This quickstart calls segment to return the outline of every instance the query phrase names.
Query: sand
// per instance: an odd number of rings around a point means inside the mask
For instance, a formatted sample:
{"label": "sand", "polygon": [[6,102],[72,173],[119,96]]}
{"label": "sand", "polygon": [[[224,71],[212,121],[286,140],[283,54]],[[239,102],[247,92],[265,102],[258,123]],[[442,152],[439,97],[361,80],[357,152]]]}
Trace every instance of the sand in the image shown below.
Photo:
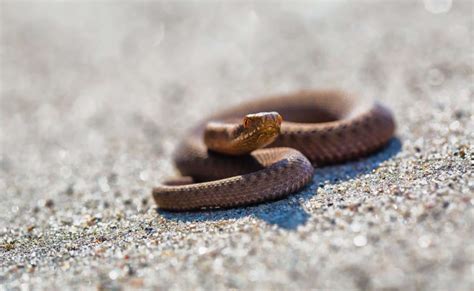
{"label": "sand", "polygon": [[[474,81],[474,25],[472,1],[355,1],[279,3],[151,2],[1,2],[0,7],[0,289],[40,289],[153,288],[183,290],[240,289],[267,290],[350,289],[421,290],[472,290],[474,283],[474,180],[473,175]],[[170,156],[181,136],[199,119],[219,109],[263,95],[319,88],[337,88],[379,100],[394,111],[398,126],[397,135],[384,150],[362,160],[316,169],[312,185],[287,199],[240,209],[179,214],[157,211],[150,194],[152,187],[168,176],[176,175]]]}

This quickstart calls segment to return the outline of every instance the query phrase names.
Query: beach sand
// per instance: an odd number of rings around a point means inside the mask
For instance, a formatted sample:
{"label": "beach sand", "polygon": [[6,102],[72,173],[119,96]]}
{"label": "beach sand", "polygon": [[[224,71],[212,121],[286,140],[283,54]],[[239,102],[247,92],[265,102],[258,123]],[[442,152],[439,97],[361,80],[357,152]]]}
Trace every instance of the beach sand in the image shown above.
{"label": "beach sand", "polygon": [[[473,171],[474,53],[473,1],[353,1],[280,3],[154,2],[0,2],[0,279],[1,289],[146,288],[204,290],[218,289],[293,290],[323,289],[446,290],[472,290],[474,283],[474,182]],[[168,176],[176,175],[171,156],[179,140],[192,125],[212,112],[264,95],[320,88],[336,88],[378,100],[393,110],[398,126],[397,135],[384,150],[358,161],[316,169],[312,185],[286,199],[250,207],[210,212],[172,213],[157,210],[150,189]]]}

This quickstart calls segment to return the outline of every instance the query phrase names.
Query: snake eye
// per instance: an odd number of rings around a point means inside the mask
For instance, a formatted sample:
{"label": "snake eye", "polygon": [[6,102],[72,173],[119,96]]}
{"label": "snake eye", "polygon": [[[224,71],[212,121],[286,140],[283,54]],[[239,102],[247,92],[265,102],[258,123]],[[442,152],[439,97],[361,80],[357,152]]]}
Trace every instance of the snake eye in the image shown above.
{"label": "snake eye", "polygon": [[243,125],[246,129],[247,128],[250,126],[250,118],[246,117],[244,117],[243,121]]}

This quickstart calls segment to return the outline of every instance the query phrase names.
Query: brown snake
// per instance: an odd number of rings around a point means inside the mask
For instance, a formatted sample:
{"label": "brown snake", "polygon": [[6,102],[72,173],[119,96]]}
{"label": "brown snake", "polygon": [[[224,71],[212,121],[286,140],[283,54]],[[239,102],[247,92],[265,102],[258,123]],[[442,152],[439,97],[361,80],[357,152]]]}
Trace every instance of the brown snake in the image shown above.
{"label": "brown snake", "polygon": [[[184,178],[160,185],[153,189],[153,196],[159,208],[167,210],[188,210],[236,207],[261,202],[279,199],[299,190],[311,181],[315,166],[341,162],[361,157],[373,152],[386,144],[394,134],[395,124],[393,117],[389,110],[375,102],[367,102],[338,91],[303,91],[292,94],[269,97],[250,102],[215,115],[205,120],[192,130],[180,144],[174,156],[175,164],[182,175],[193,178]],[[235,121],[244,118],[241,124]]]}

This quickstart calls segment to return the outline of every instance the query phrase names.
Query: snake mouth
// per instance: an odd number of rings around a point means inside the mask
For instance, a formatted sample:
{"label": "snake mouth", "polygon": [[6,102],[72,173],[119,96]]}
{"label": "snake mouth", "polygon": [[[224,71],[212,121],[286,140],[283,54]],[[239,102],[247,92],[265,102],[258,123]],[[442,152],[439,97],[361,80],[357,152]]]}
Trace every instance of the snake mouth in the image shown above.
{"label": "snake mouth", "polygon": [[278,136],[280,133],[280,126],[268,125],[264,126],[260,126],[249,131],[245,133],[241,133],[236,139],[237,140],[245,140],[254,138],[258,139],[269,138],[273,136]]}

